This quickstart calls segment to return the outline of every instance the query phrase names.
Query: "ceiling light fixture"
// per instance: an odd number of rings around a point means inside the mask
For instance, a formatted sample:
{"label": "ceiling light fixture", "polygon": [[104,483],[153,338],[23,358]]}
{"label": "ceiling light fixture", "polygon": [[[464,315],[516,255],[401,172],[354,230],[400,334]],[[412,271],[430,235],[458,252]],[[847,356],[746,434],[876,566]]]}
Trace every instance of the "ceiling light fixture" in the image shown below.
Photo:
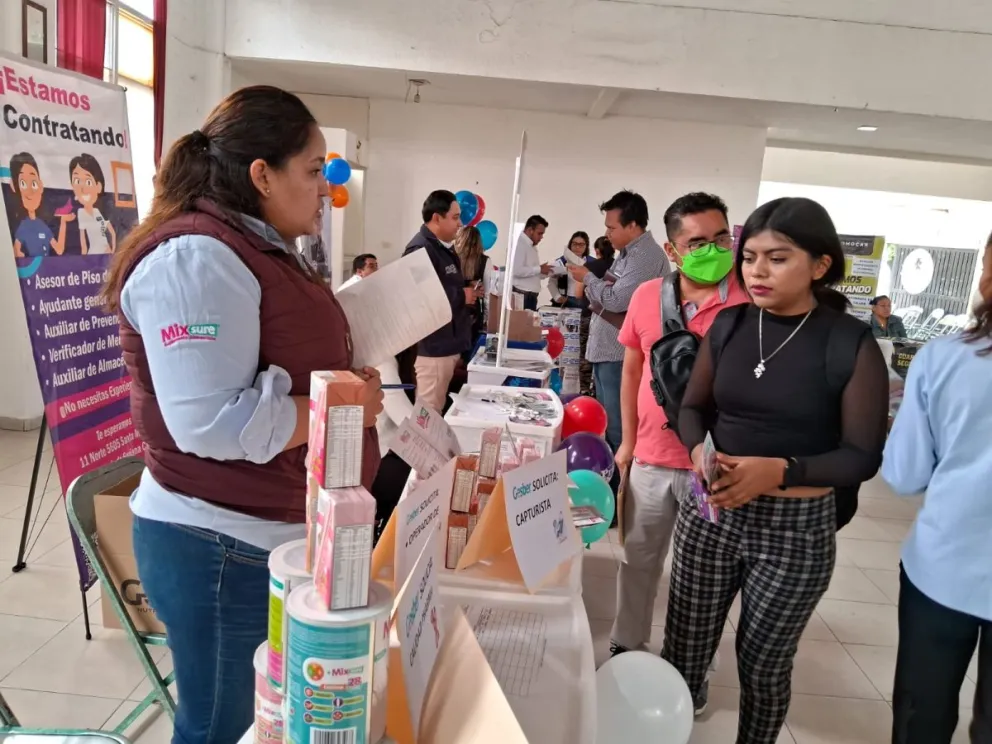
{"label": "ceiling light fixture", "polygon": [[857,127],[857,131],[864,132],[876,132],[878,129],[878,127],[870,125],[864,125]]}
{"label": "ceiling light fixture", "polygon": [[421,79],[416,78],[412,79],[408,79],[407,96],[408,99],[411,87],[415,88],[415,94],[413,98],[413,103],[419,104],[421,99],[420,96],[420,87],[426,85],[430,85],[430,81],[426,79]]}

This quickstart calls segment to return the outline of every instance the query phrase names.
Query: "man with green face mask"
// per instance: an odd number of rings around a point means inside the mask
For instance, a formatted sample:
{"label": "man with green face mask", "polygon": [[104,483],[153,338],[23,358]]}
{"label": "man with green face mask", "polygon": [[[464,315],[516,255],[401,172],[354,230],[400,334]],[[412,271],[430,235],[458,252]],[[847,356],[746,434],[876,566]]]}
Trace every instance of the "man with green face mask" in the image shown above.
{"label": "man with green face mask", "polygon": [[625,349],[621,387],[623,437],[615,458],[620,467],[630,467],[623,514],[625,533],[624,558],[619,568],[617,617],[611,636],[613,653],[644,648],[649,640],[655,599],[674,528],[679,496],[688,492],[691,457],[673,430],[666,427],[667,420],[651,389],[650,350],[662,336],[661,291],[663,281],[678,281],[685,327],[702,339],[718,313],[726,307],[747,302],[749,298],[733,277],[733,236],[727,219],[728,209],[720,197],[696,192],[674,201],[663,216],[668,240],[663,249],[678,271],[664,278],[643,282],[633,295],[619,338]]}

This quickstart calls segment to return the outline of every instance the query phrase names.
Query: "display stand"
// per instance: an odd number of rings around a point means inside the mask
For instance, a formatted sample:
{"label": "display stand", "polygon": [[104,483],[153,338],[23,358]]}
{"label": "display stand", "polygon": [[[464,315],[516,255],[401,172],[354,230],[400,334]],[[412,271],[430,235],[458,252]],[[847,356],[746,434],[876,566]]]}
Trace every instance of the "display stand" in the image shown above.
{"label": "display stand", "polygon": [[[35,495],[44,447],[45,439],[48,431],[47,418],[43,415],[41,420],[31,478],[16,562],[12,569],[13,573],[18,573],[27,567],[26,558],[27,542],[29,535]],[[84,600],[83,605],[87,606]]]}
{"label": "display stand", "polygon": [[[12,569],[12,573],[19,573],[27,567],[28,540],[30,535],[32,518],[41,465],[44,454],[44,447],[48,429],[46,416],[43,414],[39,430],[31,478],[30,482],[16,561]],[[80,584],[80,592],[84,623],[84,631],[87,641],[92,639],[88,604],[86,600],[86,589]],[[44,501],[43,497],[40,502]]]}

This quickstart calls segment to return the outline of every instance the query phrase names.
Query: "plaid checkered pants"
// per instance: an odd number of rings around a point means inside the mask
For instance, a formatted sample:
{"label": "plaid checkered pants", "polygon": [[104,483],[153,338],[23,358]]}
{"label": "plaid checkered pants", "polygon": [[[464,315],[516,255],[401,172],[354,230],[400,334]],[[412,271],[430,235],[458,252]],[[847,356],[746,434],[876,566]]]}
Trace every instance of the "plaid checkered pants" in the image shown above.
{"label": "plaid checkered pants", "polygon": [[775,744],[790,705],[792,668],[800,636],[831,579],[836,555],[834,496],[830,495],[812,499],[799,499],[762,496],[737,510],[721,510],[718,525],[702,519],[691,496],[681,500],[676,528],[670,594],[662,656],[680,671],[695,699],[704,683],[705,675],[717,649],[732,602],[740,591],[743,606],[736,637],[741,696],[737,744]]}

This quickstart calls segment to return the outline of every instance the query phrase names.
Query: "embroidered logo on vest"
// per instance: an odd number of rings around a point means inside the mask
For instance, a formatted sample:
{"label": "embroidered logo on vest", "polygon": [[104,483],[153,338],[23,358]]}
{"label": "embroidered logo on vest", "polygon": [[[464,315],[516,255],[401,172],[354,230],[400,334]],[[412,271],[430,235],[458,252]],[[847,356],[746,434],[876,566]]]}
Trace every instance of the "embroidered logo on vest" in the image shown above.
{"label": "embroidered logo on vest", "polygon": [[198,341],[216,341],[219,333],[219,324],[196,324],[182,325],[174,323],[161,330],[162,345],[167,348],[181,342]]}

